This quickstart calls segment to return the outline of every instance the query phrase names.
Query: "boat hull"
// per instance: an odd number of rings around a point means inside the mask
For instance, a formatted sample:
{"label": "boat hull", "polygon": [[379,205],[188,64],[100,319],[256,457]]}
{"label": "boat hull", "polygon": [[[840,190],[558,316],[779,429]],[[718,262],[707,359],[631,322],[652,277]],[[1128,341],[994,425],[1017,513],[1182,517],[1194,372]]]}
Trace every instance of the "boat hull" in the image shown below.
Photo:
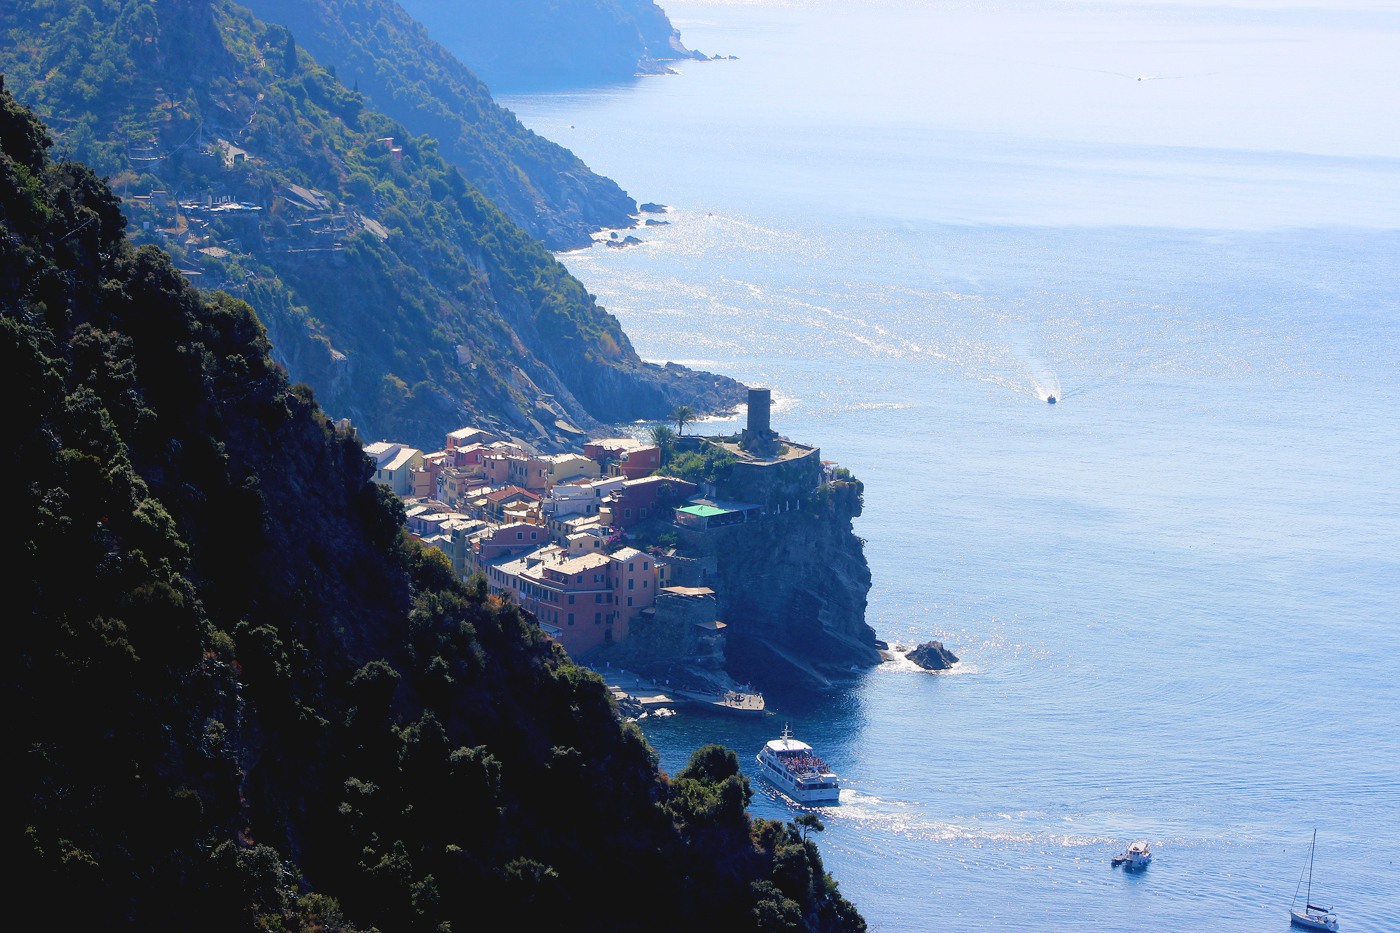
{"label": "boat hull", "polygon": [[1335,918],[1319,917],[1305,914],[1301,915],[1290,909],[1291,925],[1305,929],[1321,931],[1328,933],[1335,933],[1340,928]]}

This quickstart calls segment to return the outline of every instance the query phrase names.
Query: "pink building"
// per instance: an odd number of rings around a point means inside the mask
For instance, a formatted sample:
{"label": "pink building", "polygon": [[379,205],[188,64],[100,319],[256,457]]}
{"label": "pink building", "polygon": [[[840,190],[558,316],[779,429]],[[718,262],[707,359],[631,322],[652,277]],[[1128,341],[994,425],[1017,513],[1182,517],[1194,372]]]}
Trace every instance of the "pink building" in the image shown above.
{"label": "pink building", "polygon": [[621,489],[611,495],[612,523],[625,529],[656,516],[659,508],[663,511],[693,495],[699,487],[695,484],[674,477],[651,476],[643,478],[625,481]]}
{"label": "pink building", "polygon": [[471,545],[475,567],[480,568],[505,556],[509,556],[536,549],[548,542],[548,532],[543,527],[526,523],[515,523],[495,527],[491,532],[475,539]]}
{"label": "pink building", "polygon": [[523,609],[533,614],[548,634],[576,656],[598,646],[622,640],[627,636],[627,619],[618,619],[609,572],[611,560],[603,554],[590,554],[566,560],[534,560],[530,556],[489,567],[485,573],[492,591],[511,594]]}
{"label": "pink building", "polygon": [[552,545],[489,565],[485,570],[492,592],[509,593],[522,608],[534,614],[548,635],[576,656],[599,646],[626,640],[633,617],[654,605],[660,586],[659,569],[651,555],[627,547],[611,555],[588,553],[571,558],[564,549]]}
{"label": "pink building", "polygon": [[661,455],[660,448],[633,438],[614,438],[591,441],[584,445],[584,456],[601,464],[606,460],[610,460],[618,474],[631,478],[639,478],[647,475],[659,468]]}
{"label": "pink building", "polygon": [[507,456],[508,482],[532,491],[542,491],[547,489],[549,485],[548,477],[550,469],[550,464],[538,458],[530,456]]}
{"label": "pink building", "polygon": [[[658,584],[658,571],[650,555],[629,547],[610,555],[609,578],[615,591],[619,616],[628,622],[640,610],[654,606]],[[624,621],[624,635],[627,628]]]}

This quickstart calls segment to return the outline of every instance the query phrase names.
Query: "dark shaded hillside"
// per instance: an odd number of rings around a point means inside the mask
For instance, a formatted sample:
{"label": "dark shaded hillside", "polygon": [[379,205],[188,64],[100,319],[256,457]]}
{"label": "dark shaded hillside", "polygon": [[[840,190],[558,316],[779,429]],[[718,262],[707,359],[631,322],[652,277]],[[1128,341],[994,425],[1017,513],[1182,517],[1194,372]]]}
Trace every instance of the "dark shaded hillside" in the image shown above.
{"label": "dark shaded hillside", "polygon": [[637,74],[667,74],[666,61],[707,56],[686,49],[664,11],[652,0],[400,0],[407,12],[425,25],[431,35],[497,91],[593,84],[625,80]]}
{"label": "dark shaded hillside", "polygon": [[110,172],[142,241],[160,245],[205,285],[233,290],[252,304],[273,338],[276,359],[313,388],[335,418],[349,416],[371,438],[392,437],[420,446],[437,445],[446,431],[476,420],[547,447],[570,443],[600,422],[663,417],[679,403],[715,410],[738,402],[741,388],[734,380],[643,363],[618,324],[542,246],[513,224],[443,159],[433,138],[413,137],[310,58],[284,27],[261,23],[240,7],[213,0],[172,0],[155,5],[138,0],[29,0],[0,7],[0,25],[10,40],[0,58],[14,92],[60,128],[63,149]]}
{"label": "dark shaded hillside", "polygon": [[117,197],[82,163],[49,161],[44,127],[0,90],[0,389],[11,403],[10,447],[0,478],[15,497],[8,527],[18,540],[3,567],[11,644],[0,749],[10,779],[6,826],[16,923],[37,928],[76,908],[86,928],[440,931],[495,927],[586,930],[693,930],[864,930],[864,923],[822,869],[818,848],[791,824],[748,820],[749,789],[732,752],[708,746],[674,779],[663,777],[638,729],[618,723],[601,679],[574,666],[521,612],[455,580],[441,552],[416,549],[400,531],[401,505],[372,482],[356,436],[333,428],[305,385],[291,385],[270,359],[262,326],[244,301],[193,291],[158,248],[130,244]]}
{"label": "dark shaded hillside", "polygon": [[438,43],[393,0],[249,0],[244,4],[265,22],[283,24],[322,63],[335,66],[342,81],[363,93],[371,106],[403,124],[413,135],[429,135],[439,140],[442,155],[516,224],[552,249],[580,248],[590,244],[590,234],[601,227],[629,227],[637,204],[610,179],[596,175],[571,152],[523,127],[512,113],[494,103],[485,84]]}

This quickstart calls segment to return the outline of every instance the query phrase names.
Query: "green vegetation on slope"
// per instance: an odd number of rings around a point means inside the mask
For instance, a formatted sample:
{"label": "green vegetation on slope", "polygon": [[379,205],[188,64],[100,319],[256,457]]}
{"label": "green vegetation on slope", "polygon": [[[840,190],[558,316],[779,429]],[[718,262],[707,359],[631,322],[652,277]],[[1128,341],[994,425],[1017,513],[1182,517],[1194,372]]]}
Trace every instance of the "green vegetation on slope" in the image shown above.
{"label": "green vegetation on slope", "polygon": [[602,227],[629,227],[636,203],[611,180],[596,175],[568,150],[524,128],[513,114],[496,104],[482,81],[438,43],[393,0],[249,0],[244,4],[264,21],[283,25],[321,62],[336,69],[342,81],[365,94],[371,106],[403,124],[413,135],[430,135],[439,140],[443,157],[455,166],[516,224],[554,250],[589,246],[591,233]]}
{"label": "green vegetation on slope", "polygon": [[522,612],[456,580],[441,552],[418,549],[401,532],[402,505],[376,485],[354,434],[334,429],[305,385],[291,385],[269,358],[265,331],[244,301],[191,289],[161,250],[128,242],[118,198],[82,163],[49,161],[44,126],[0,90],[0,386],[14,413],[1,481],[15,496],[10,525],[18,542],[4,568],[12,647],[0,748],[10,776],[9,875],[20,924],[49,923],[66,908],[81,908],[84,926],[149,929],[446,931],[498,926],[584,930],[785,930],[864,930],[864,923],[827,874],[805,827],[747,818],[749,789],[732,752],[707,746],[672,780],[661,775],[639,729],[618,723],[602,679],[573,665]]}
{"label": "green vegetation on slope", "polygon": [[[351,417],[368,435],[436,446],[445,431],[479,419],[543,443],[568,439],[555,422],[582,427],[665,412],[681,401],[721,407],[739,396],[734,381],[641,362],[618,324],[544,248],[504,217],[440,155],[436,140],[409,136],[401,125],[367,107],[365,101],[296,45],[292,34],[222,0],[182,0],[154,5],[138,0],[28,0],[0,9],[0,25],[10,41],[0,52],[0,63],[15,94],[57,125],[63,149],[113,178],[146,242],[160,243],[212,285],[236,291],[252,304],[274,338],[276,357],[313,388],[330,413]],[[138,198],[159,189],[176,201],[244,201],[261,209],[228,213],[174,208]],[[312,191],[311,202],[290,187]]]}

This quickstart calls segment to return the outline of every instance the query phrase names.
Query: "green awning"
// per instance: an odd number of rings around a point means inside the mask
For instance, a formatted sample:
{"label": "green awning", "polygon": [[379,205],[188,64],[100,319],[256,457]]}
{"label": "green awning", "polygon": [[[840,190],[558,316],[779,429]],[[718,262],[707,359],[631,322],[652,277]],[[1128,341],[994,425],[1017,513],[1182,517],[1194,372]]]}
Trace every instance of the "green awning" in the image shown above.
{"label": "green awning", "polygon": [[678,511],[704,518],[728,514],[732,514],[730,511],[706,505],[688,505],[676,508],[676,511]]}

